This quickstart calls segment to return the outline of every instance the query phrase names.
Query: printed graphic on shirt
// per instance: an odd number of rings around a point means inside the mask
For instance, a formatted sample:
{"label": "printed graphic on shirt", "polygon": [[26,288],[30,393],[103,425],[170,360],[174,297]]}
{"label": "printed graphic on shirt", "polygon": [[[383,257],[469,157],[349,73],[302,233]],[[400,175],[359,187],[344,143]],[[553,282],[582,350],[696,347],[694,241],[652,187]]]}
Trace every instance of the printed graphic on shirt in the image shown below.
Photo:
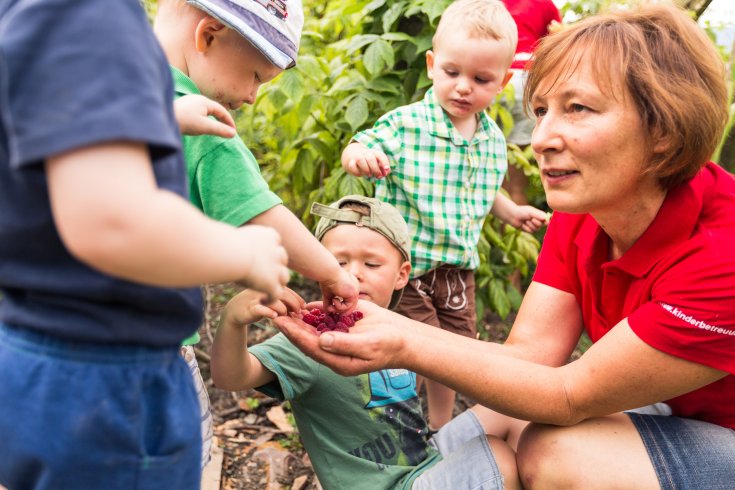
{"label": "printed graphic on shirt", "polygon": [[403,464],[411,466],[416,465],[427,458],[426,425],[422,415],[419,399],[416,393],[416,374],[403,369],[390,369],[371,373],[366,376],[361,376],[360,380],[367,378],[368,386],[363,387],[366,397],[365,409],[383,425],[390,428],[374,440],[368,441],[349,451],[352,455],[375,462],[379,470],[387,464]]}
{"label": "printed graphic on shirt", "polygon": [[711,325],[692,316],[687,314],[678,308],[662,302],[659,302],[662,308],[677,318],[695,327],[705,330],[725,335],[735,336],[735,330],[718,327]]}

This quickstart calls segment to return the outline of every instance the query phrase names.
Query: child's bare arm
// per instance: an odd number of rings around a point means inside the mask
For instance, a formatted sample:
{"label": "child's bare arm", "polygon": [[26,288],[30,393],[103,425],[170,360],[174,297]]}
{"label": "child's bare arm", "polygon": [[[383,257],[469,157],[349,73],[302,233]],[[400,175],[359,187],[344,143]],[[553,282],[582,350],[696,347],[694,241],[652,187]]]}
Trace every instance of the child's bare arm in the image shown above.
{"label": "child's bare arm", "polygon": [[[220,104],[200,94],[190,94],[178,98],[174,103],[174,111],[181,133],[188,135],[199,135],[208,134],[228,138],[233,137],[236,133],[234,120],[228,111]],[[209,117],[213,115],[216,119]]]}
{"label": "child's bare arm", "polygon": [[264,367],[260,361],[247,350],[247,341],[248,325],[264,318],[274,318],[278,315],[284,315],[291,311],[300,311],[304,305],[303,299],[290,289],[285,289],[279,300],[268,305],[262,305],[263,294],[251,290],[246,290],[233,297],[227,304],[222,314],[222,319],[216,333],[212,349],[211,372],[212,379],[217,387],[232,391],[238,391],[260,386],[275,380],[275,375]]}
{"label": "child's bare arm", "polygon": [[282,242],[289,256],[289,265],[292,269],[309,278],[318,282],[322,290],[325,308],[331,311],[351,311],[357,303],[359,291],[357,281],[354,277],[341,267],[333,255],[324,248],[321,244],[289,209],[282,205],[277,205],[252,219],[249,223],[273,227],[279,232],[282,238]]}
{"label": "child's bare arm", "polygon": [[495,216],[504,222],[509,224],[526,232],[532,233],[540,229],[547,221],[547,217],[546,213],[532,206],[526,205],[518,205],[509,198],[500,192],[498,192],[495,199],[491,212]]}
{"label": "child's bare arm", "polygon": [[390,173],[390,166],[388,158],[383,152],[375,149],[370,149],[357,142],[351,142],[344,150],[341,157],[342,165],[346,172],[352,175],[360,177],[369,177],[382,178]]}
{"label": "child's bare arm", "polygon": [[157,187],[146,145],[130,143],[111,143],[76,150],[48,158],[46,168],[52,212],[60,237],[69,251],[81,261],[110,275],[137,282],[166,287],[188,287],[210,282],[239,281],[272,297],[278,297],[288,280],[287,255],[275,230],[257,226],[236,228],[208,219],[181,197]]}

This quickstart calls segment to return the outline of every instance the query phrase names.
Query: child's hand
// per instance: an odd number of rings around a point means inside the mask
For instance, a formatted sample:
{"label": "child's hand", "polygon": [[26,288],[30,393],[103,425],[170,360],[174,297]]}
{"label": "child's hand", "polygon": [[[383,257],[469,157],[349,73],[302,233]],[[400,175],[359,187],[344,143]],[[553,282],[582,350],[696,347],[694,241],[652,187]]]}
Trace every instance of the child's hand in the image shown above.
{"label": "child's hand", "polygon": [[[228,138],[233,137],[236,133],[234,120],[228,111],[220,104],[202,95],[196,94],[190,94],[181,97],[174,102],[174,111],[181,133],[188,135],[199,135],[208,134]],[[216,119],[208,117],[213,115]]]}
{"label": "child's hand", "polygon": [[272,228],[258,225],[247,225],[238,229],[238,233],[245,234],[248,245],[248,250],[243,250],[245,260],[249,259],[250,263],[247,275],[238,282],[245,286],[265,293],[265,304],[270,303],[281,296],[283,290],[289,279],[289,271],[287,267],[287,252],[281,244],[280,234]]}
{"label": "child's hand", "polygon": [[323,281],[320,285],[323,295],[323,311],[338,312],[344,313],[352,311],[355,307],[359,298],[359,285],[357,279],[351,274],[344,269],[340,268],[339,276],[335,279],[328,281]]}
{"label": "child's hand", "polygon": [[370,149],[359,143],[353,142],[348,145],[343,152],[341,157],[342,165],[346,172],[354,176],[361,177],[369,177],[382,178],[390,173],[390,166],[388,158],[381,150]]}
{"label": "child's hand", "polygon": [[263,318],[269,318],[273,319],[279,316],[287,315],[292,312],[301,312],[305,307],[305,301],[296,293],[292,289],[285,288],[279,298],[273,302],[268,304],[263,303],[265,295],[259,291],[247,289],[234,296],[227,304],[223,313],[223,319],[228,322],[238,327],[242,327],[256,322]]}
{"label": "child's hand", "polygon": [[510,223],[517,228],[519,228],[523,231],[530,233],[536,232],[547,223],[547,214],[541,210],[529,205],[521,205],[523,206],[518,206],[515,218],[515,221],[519,224]]}

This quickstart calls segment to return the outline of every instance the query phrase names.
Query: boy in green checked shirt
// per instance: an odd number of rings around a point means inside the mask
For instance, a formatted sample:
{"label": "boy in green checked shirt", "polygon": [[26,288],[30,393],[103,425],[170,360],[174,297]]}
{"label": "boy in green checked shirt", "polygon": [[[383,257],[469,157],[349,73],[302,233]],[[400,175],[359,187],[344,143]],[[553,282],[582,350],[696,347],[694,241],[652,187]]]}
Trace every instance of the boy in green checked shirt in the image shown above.
{"label": "boy in green checked shirt", "polygon": [[[469,337],[476,336],[476,320],[474,270],[480,265],[477,247],[483,222],[489,212],[508,224],[528,232],[537,231],[546,221],[546,213],[530,206],[519,206],[499,192],[507,167],[506,143],[502,132],[485,111],[512,76],[509,70],[517,43],[516,24],[500,0],[458,0],[449,6],[442,16],[433,39],[433,49],[426,52],[428,75],[433,83],[423,100],[391,111],[379,119],[373,128],[356,134],[342,154],[342,166],[352,175],[376,178],[376,197],[394,205],[406,219],[412,239],[411,260],[414,267],[411,278],[397,311],[413,319]],[[429,421],[432,430],[437,430],[451,419],[455,396],[454,390],[426,379]]]}

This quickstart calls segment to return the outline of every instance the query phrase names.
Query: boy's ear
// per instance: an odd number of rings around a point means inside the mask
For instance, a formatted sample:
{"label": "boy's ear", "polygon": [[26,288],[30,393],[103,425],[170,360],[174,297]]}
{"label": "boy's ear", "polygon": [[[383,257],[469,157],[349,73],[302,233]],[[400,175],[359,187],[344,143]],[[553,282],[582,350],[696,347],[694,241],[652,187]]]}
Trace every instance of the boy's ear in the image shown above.
{"label": "boy's ear", "polygon": [[397,290],[404,288],[407,285],[411,268],[411,264],[407,261],[403,261],[400,267],[398,277],[394,289]]}
{"label": "boy's ear", "polygon": [[432,50],[427,50],[426,55],[426,57],[427,75],[429,79],[433,79],[434,59],[434,54]]}
{"label": "boy's ear", "polygon": [[209,16],[204,16],[197,24],[195,30],[195,49],[202,54],[210,48],[217,37],[226,31],[226,26],[221,22]]}

